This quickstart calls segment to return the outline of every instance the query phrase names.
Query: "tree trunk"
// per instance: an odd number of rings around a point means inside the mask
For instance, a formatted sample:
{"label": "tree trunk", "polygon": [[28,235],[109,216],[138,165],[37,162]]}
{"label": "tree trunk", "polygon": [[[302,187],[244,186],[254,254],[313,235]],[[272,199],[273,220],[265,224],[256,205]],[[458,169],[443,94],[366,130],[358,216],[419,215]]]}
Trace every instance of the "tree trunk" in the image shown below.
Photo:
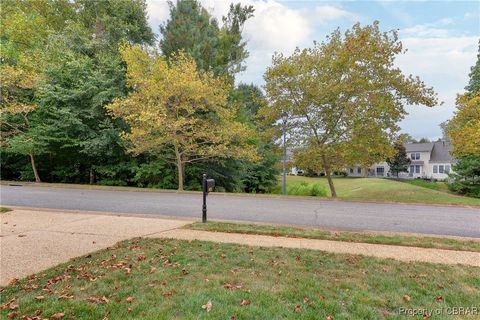
{"label": "tree trunk", "polygon": [[35,178],[35,182],[41,182],[41,180],[36,167],[34,158],[33,154],[29,154],[30,159],[31,163],[31,164]]}
{"label": "tree trunk", "polygon": [[178,191],[183,191],[184,188],[183,183],[184,182],[183,165],[182,158],[177,146],[175,146],[176,163],[177,167],[178,181]]}
{"label": "tree trunk", "polygon": [[95,175],[93,166],[91,166],[90,171],[89,181],[90,185],[93,185],[95,182]]}
{"label": "tree trunk", "polygon": [[329,186],[331,193],[332,198],[336,198],[337,196],[335,188],[331,175],[331,170],[329,165],[326,160],[326,156],[322,156],[323,163]]}
{"label": "tree trunk", "polygon": [[364,178],[368,178],[368,168],[370,167],[366,167],[362,168],[364,169]]}

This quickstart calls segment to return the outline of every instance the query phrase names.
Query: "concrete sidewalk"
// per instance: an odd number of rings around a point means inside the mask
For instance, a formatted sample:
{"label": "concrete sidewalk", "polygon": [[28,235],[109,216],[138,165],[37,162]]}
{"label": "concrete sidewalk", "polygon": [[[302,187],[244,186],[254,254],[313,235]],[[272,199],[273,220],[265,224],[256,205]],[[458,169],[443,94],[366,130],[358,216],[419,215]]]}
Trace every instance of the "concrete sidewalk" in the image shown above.
{"label": "concrete sidewalk", "polygon": [[0,236],[0,285],[6,285],[14,278],[21,278],[67,261],[72,258],[112,246],[119,241],[135,237],[146,236],[150,234],[177,228],[192,222],[192,220],[174,220],[155,218],[134,217],[87,213],[77,213],[42,210],[17,210],[0,214],[1,227]]}
{"label": "concrete sidewalk", "polygon": [[480,267],[480,252],[459,251],[401,246],[360,243],[312,239],[298,238],[278,237],[259,235],[214,232],[195,230],[175,229],[148,236],[152,237],[169,238],[187,240],[197,240],[239,244],[252,246],[297,248],[319,250],[336,253],[353,254],[357,254],[382,258],[388,258],[408,262],[425,262],[445,264],[459,264]]}

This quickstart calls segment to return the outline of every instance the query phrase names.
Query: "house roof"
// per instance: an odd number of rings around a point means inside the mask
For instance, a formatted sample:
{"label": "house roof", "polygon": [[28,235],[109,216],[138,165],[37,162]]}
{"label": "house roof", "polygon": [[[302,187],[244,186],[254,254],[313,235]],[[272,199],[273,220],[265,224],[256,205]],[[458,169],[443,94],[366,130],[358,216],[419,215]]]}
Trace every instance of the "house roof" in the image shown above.
{"label": "house roof", "polygon": [[435,143],[406,143],[404,145],[407,153],[412,152],[431,152],[433,148],[434,144]]}
{"label": "house roof", "polygon": [[453,162],[454,158],[451,156],[450,152],[452,149],[452,144],[448,141],[436,141],[433,148],[430,159],[430,162]]}

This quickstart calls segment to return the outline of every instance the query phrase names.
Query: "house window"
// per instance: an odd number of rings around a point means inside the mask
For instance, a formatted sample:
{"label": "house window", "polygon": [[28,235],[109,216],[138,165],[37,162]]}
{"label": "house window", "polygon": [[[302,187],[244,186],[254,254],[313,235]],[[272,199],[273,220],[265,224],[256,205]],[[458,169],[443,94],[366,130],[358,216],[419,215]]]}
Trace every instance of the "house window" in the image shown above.
{"label": "house window", "polygon": [[361,174],[361,168],[359,168],[361,167],[357,168],[357,173],[360,174]]}
{"label": "house window", "polygon": [[444,173],[444,166],[443,165],[439,165],[439,173]]}
{"label": "house window", "polygon": [[377,167],[376,170],[377,176],[384,176],[384,167]]}
{"label": "house window", "polygon": [[446,174],[450,173],[450,165],[445,165],[445,173],[448,173]]}
{"label": "house window", "polygon": [[433,167],[433,173],[438,173],[438,167],[439,166],[435,165]]}
{"label": "house window", "polygon": [[350,173],[353,174],[353,168],[350,168]]}
{"label": "house window", "polygon": [[417,153],[411,153],[411,159],[414,160],[419,160],[420,158],[420,153],[416,152]]}
{"label": "house window", "polygon": [[411,165],[410,168],[410,174],[417,173],[421,173],[421,166],[419,165]]}

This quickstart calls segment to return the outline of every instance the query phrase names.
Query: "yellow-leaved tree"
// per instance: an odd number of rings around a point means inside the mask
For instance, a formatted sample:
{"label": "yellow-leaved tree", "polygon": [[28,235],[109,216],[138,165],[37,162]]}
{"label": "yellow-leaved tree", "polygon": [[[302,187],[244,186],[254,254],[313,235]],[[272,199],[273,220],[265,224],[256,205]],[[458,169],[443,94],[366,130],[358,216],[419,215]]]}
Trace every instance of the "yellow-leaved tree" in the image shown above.
{"label": "yellow-leaved tree", "polygon": [[252,140],[255,135],[247,126],[235,121],[236,109],[227,106],[227,97],[230,87],[226,80],[198,69],[194,60],[182,51],[166,61],[165,57],[145,50],[138,46],[126,46],[121,47],[120,51],[127,66],[127,85],[132,89],[126,98],[115,100],[107,107],[114,117],[123,118],[130,127],[129,132],[124,132],[122,136],[128,143],[129,150],[136,154],[147,153],[155,155],[175,164],[177,168],[178,189],[183,191],[184,173],[186,164],[206,160],[213,157],[218,157],[257,160],[257,152]]}
{"label": "yellow-leaved tree", "polygon": [[395,58],[404,52],[396,31],[382,32],[377,21],[371,25],[363,26],[357,23],[343,34],[337,29],[323,43],[314,43],[314,47],[301,50],[297,48],[291,56],[275,54],[264,76],[266,93],[271,104],[260,110],[266,121],[277,123],[286,112],[288,118],[290,139],[300,150],[297,157],[297,164],[307,169],[323,170],[327,178],[332,197],[337,197],[332,177],[333,172],[354,163],[365,167],[393,154],[393,145],[399,130],[398,122],[407,114],[404,105],[421,105],[432,107],[439,104],[434,89],[425,85],[419,78],[404,74],[395,64]]}
{"label": "yellow-leaved tree", "polygon": [[480,156],[480,91],[470,94],[468,93],[458,96],[456,102],[457,110],[453,118],[447,123],[447,132],[452,141],[453,147],[452,153],[457,157],[474,156]]}

